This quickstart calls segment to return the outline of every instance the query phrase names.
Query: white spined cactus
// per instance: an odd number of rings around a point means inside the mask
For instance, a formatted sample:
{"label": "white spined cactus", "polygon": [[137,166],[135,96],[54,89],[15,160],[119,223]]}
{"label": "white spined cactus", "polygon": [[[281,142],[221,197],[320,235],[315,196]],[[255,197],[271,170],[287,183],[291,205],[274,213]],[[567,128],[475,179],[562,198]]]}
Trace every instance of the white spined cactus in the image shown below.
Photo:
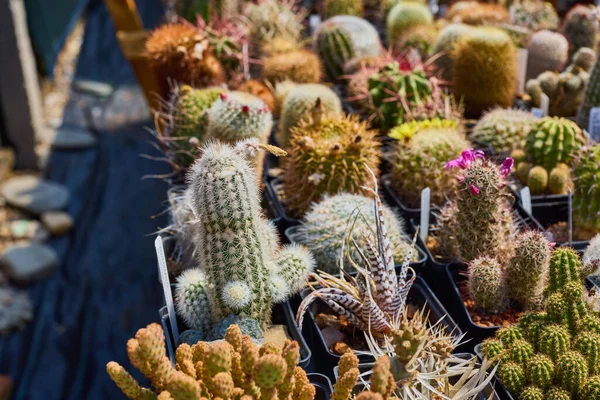
{"label": "white spined cactus", "polygon": [[593,275],[595,276],[600,275],[600,233],[590,240],[589,246],[585,250],[582,258],[584,275],[589,276]]}
{"label": "white spined cactus", "polygon": [[203,331],[209,329],[211,321],[211,306],[208,294],[208,282],[205,273],[196,267],[183,272],[177,279],[175,290],[176,304],[177,312],[188,326],[193,329],[201,330]]}

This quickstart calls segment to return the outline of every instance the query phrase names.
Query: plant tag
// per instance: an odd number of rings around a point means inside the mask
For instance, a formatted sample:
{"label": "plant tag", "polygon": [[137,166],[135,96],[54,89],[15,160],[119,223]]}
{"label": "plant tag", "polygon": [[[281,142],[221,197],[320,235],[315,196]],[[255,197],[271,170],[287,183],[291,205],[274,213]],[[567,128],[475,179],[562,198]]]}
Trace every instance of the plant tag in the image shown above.
{"label": "plant tag", "polygon": [[516,89],[518,95],[524,93],[526,77],[527,66],[528,54],[528,50],[526,49],[518,48],[517,65],[517,74]]}
{"label": "plant tag", "polygon": [[543,112],[543,116],[541,117],[545,117],[548,115],[549,109],[549,97],[544,93],[542,93],[541,96],[541,106],[540,106]]}
{"label": "plant tag", "polygon": [[242,49],[242,61],[244,78],[247,80],[251,79],[250,78],[249,63],[249,57],[248,44],[244,42]]}
{"label": "plant tag", "polygon": [[542,109],[540,108],[532,108],[531,111],[532,114],[539,118],[543,118],[544,117],[544,113]]}
{"label": "plant tag", "polygon": [[600,141],[600,107],[593,107],[590,111],[589,123],[588,127],[588,131],[591,138],[596,141]]}
{"label": "plant tag", "polygon": [[321,16],[317,14],[312,14],[314,15],[310,15],[309,19],[309,23],[311,34],[312,35],[314,35],[315,32],[318,27],[321,23]]}
{"label": "plant tag", "polygon": [[523,209],[530,215],[532,214],[532,204],[531,195],[529,187],[525,186],[527,187],[522,188],[520,192],[521,197],[521,201]]}
{"label": "plant tag", "polygon": [[177,324],[175,311],[169,277],[166,259],[164,251],[162,238],[159,234],[155,240],[155,246],[158,263],[159,273],[159,278],[163,288],[163,291],[167,308],[175,346],[178,342],[179,338],[178,339],[179,334]]}
{"label": "plant tag", "polygon": [[430,194],[431,192],[429,187],[426,188],[421,191],[421,205],[420,224],[420,228],[419,235],[422,241],[425,243],[427,239],[429,229],[430,207]]}

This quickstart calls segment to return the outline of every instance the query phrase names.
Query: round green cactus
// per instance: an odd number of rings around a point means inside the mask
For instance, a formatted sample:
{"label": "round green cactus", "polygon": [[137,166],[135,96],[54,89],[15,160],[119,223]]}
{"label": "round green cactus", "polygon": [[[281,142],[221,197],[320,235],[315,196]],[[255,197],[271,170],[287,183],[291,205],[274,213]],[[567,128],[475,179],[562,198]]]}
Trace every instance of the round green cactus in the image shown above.
{"label": "round green cactus", "polygon": [[600,373],[600,334],[593,332],[585,331],[580,333],[573,339],[573,349],[583,355],[587,362],[590,375],[595,375]]}
{"label": "round green cactus", "polygon": [[574,351],[570,351],[561,355],[556,362],[556,380],[559,385],[574,396],[583,386],[588,375],[588,369],[587,362],[583,356],[579,353]]}
{"label": "round green cactus", "polygon": [[519,321],[518,326],[523,333],[523,336],[532,344],[537,352],[539,349],[539,343],[542,332],[548,323],[548,317],[546,313],[542,312],[530,312],[523,315]]}
{"label": "round green cactus", "polygon": [[548,317],[551,322],[558,324],[562,324],[566,322],[566,316],[568,308],[567,303],[562,293],[558,292],[552,294],[547,298],[546,309]]}
{"label": "round green cactus", "polygon": [[548,180],[548,190],[550,194],[555,194],[559,195],[568,193],[569,184],[570,180],[570,168],[564,164],[558,164],[557,167],[553,168],[550,172]]}
{"label": "round green cactus", "polygon": [[530,358],[526,365],[526,378],[528,383],[542,389],[546,389],[551,386],[554,379],[555,371],[554,364],[550,358],[544,355],[537,354]]}
{"label": "round green cactus", "polygon": [[206,111],[219,99],[220,95],[227,90],[219,87],[215,87],[200,89],[195,89],[189,86],[185,85],[178,89],[177,97],[174,104],[173,117],[173,136],[183,137],[188,138],[195,137],[201,142],[204,137],[206,127],[207,119]]}
{"label": "round green cactus", "polygon": [[550,400],[572,400],[570,393],[560,388],[552,387],[546,394],[546,395],[545,399]]}
{"label": "round green cactus", "polygon": [[[508,154],[514,149],[522,147],[528,133],[539,119],[529,112],[516,109],[509,109],[497,108],[485,114],[476,124],[470,137],[472,141],[486,147],[490,148],[494,153],[501,154]],[[516,165],[520,161],[515,159]]]}
{"label": "round green cactus", "polygon": [[469,264],[468,272],[467,285],[469,296],[476,303],[477,307],[487,313],[497,313],[503,311],[507,304],[506,292],[504,284],[504,278],[501,266],[495,258],[487,257],[478,257]]}
{"label": "round green cactus", "polygon": [[581,400],[596,400],[600,399],[600,376],[593,376],[588,378],[585,383],[581,391],[580,396]]}
{"label": "round green cactus", "polygon": [[481,344],[481,350],[484,356],[489,359],[493,358],[501,354],[504,350],[503,344],[500,340],[493,338],[486,338]]}
{"label": "round green cactus", "polygon": [[594,233],[600,232],[600,200],[600,174],[598,174],[598,164],[600,161],[600,145],[597,145],[584,149],[574,164],[573,173],[573,179],[575,183],[575,189],[573,197],[573,216],[575,225],[578,229],[587,230]]}
{"label": "round green cactus", "polygon": [[541,333],[539,349],[541,353],[546,355],[556,362],[561,355],[571,348],[570,342],[571,336],[567,328],[561,325],[548,325]]}
{"label": "round green cactus", "polygon": [[545,117],[539,121],[537,125],[531,130],[527,136],[526,141],[527,152],[531,160],[534,165],[544,167],[547,171],[551,171],[559,163],[564,163],[569,164],[580,148],[584,145],[586,141],[582,131],[575,123],[565,118],[549,117]]}
{"label": "round green cactus", "polygon": [[514,362],[521,365],[525,365],[532,356],[533,356],[534,352],[533,346],[525,340],[517,340],[512,343],[508,352],[507,353],[506,358],[510,361]]}
{"label": "round green cactus", "polygon": [[582,265],[579,256],[575,250],[567,247],[560,247],[562,248],[555,249],[550,258],[549,281],[549,292],[553,293],[563,289],[568,282],[575,281],[579,281],[581,278]]}
{"label": "round green cactus", "polygon": [[588,308],[584,298],[585,289],[582,283],[578,281],[573,281],[566,284],[562,291],[564,297],[567,304],[567,309],[566,316],[567,324],[571,332],[574,333],[580,329],[583,319],[588,313]]}
{"label": "round green cactus", "polygon": [[527,181],[527,186],[529,186],[532,195],[536,195],[543,194],[546,190],[548,183],[548,172],[544,167],[540,166],[535,166],[529,170]]}
{"label": "round green cactus", "polygon": [[518,397],[523,389],[525,385],[525,375],[522,367],[516,363],[510,362],[505,363],[501,363],[498,369],[498,376],[505,387],[513,395]]}
{"label": "round green cactus", "polygon": [[468,35],[472,30],[471,26],[460,23],[453,23],[446,26],[441,30],[437,39],[433,46],[432,54],[439,55],[435,62],[440,71],[442,78],[447,81],[451,81],[453,76],[453,61],[452,54],[458,42]]}
{"label": "round green cactus", "polygon": [[528,387],[523,390],[520,397],[520,400],[543,400],[545,399],[544,394],[542,390],[536,387]]}
{"label": "round green cactus", "polygon": [[410,28],[420,25],[424,25],[433,23],[433,16],[427,5],[411,1],[405,1],[399,3],[392,7],[387,16],[387,36],[389,43],[394,43],[400,39]]}
{"label": "round green cactus", "polygon": [[582,331],[587,331],[594,332],[600,334],[600,318],[594,315],[590,314],[589,314],[583,318],[581,322],[580,329]]}
{"label": "round green cactus", "polygon": [[523,339],[523,334],[521,330],[517,326],[513,325],[509,325],[509,326],[501,328],[497,331],[496,336],[502,343],[506,348],[510,348],[515,341]]}

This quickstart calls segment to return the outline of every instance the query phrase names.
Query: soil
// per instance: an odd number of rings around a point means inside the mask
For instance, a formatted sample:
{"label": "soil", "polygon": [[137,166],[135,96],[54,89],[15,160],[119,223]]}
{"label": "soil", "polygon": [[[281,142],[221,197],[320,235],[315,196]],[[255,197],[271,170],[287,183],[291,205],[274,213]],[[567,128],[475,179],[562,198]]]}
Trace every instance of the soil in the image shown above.
{"label": "soil", "polygon": [[[569,237],[568,222],[559,222],[552,225],[547,228],[547,231],[551,233],[555,242],[560,243],[565,243],[569,242]],[[574,227],[573,232],[573,241],[587,241],[592,239],[598,232],[594,232]]]}
{"label": "soil", "polygon": [[459,291],[463,300],[463,303],[469,314],[472,320],[477,326],[484,327],[507,326],[512,325],[517,323],[523,313],[522,311],[511,307],[506,312],[495,314],[486,314],[481,312],[474,301],[469,298],[467,290],[463,285],[459,285]]}

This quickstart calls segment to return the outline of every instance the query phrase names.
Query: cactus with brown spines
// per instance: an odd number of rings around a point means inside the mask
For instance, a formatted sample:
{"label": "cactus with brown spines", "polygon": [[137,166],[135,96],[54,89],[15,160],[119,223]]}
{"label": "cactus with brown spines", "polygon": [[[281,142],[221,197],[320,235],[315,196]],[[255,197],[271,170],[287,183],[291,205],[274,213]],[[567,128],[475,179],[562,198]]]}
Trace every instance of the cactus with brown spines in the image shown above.
{"label": "cactus with brown spines", "polygon": [[453,52],[454,65],[453,72],[456,96],[464,101],[466,112],[472,115],[477,115],[491,108],[498,106],[505,108],[511,106],[516,85],[517,73],[516,69],[517,51],[515,46],[507,34],[496,28],[474,28],[467,36],[458,43]]}
{"label": "cactus with brown spines", "polygon": [[[493,153],[500,154],[508,154],[515,149],[522,148],[526,137],[529,132],[538,120],[532,113],[515,109],[506,109],[498,108],[485,113],[483,116],[476,124],[469,138],[480,146],[489,148]],[[520,161],[515,156],[511,154],[517,167]]]}
{"label": "cactus with brown spines", "polygon": [[487,313],[498,313],[504,311],[507,305],[506,287],[502,269],[500,265],[496,259],[488,257],[478,257],[469,263],[467,277],[467,287],[469,296],[481,310]]}
{"label": "cactus with brown spines", "polygon": [[258,98],[264,102],[272,113],[275,112],[276,106],[276,102],[275,97],[271,88],[266,84],[263,81],[252,79],[243,83],[235,89],[236,91],[248,93]]}
{"label": "cactus with brown spines", "polygon": [[566,37],[570,44],[569,53],[571,56],[582,47],[595,49],[598,41],[597,37],[599,28],[597,12],[595,8],[584,5],[577,5],[570,9],[566,15],[560,30],[562,34]]}
{"label": "cactus with brown spines", "polygon": [[441,29],[437,39],[433,45],[432,54],[439,55],[434,61],[440,72],[440,76],[446,81],[451,81],[453,78],[453,64],[454,64],[452,55],[458,43],[471,32],[472,27],[468,25],[459,23],[452,23]]}
{"label": "cactus with brown spines", "polygon": [[200,34],[193,26],[182,23],[175,23],[161,26],[154,30],[149,36],[145,44],[146,53],[150,63],[160,77],[165,80],[169,78],[183,84],[187,84],[197,87],[206,87],[219,85],[225,82],[225,72],[219,60],[213,55],[208,38]]}
{"label": "cactus with brown spines", "polygon": [[[132,365],[141,371],[151,382],[154,390],[142,387],[118,364],[114,362],[107,363],[107,373],[128,398],[135,400],[148,399],[158,399],[178,399],[189,398],[198,399],[219,398],[223,400],[230,400],[248,397],[266,399],[276,398],[289,400],[293,398],[307,400],[314,398],[316,390],[309,382],[304,371],[296,365],[300,356],[298,343],[287,340],[283,347],[269,343],[260,348],[252,342],[249,336],[242,336],[238,325],[231,325],[227,330],[224,342],[200,342],[190,347],[187,343],[180,345],[176,352],[176,365],[172,365],[166,354],[164,334],[159,324],[152,324],[138,331],[135,338],[130,340],[127,345],[127,352]],[[268,345],[277,349],[277,354],[261,352]]]}
{"label": "cactus with brown spines", "polygon": [[287,148],[289,155],[283,162],[283,187],[286,194],[285,202],[287,207],[294,212],[301,215],[314,202],[318,201],[326,194],[332,195],[342,192],[353,194],[364,193],[362,188],[372,182],[372,172],[378,175],[379,155],[380,142],[376,139],[377,131],[369,129],[367,123],[352,115],[322,115],[320,100],[311,113],[296,126],[290,129],[290,138]]}
{"label": "cactus with brown spines", "polygon": [[300,48],[288,51],[268,55],[263,58],[263,74],[265,79],[274,84],[277,82],[288,79],[294,82],[301,83],[317,83],[321,81],[323,67],[320,59],[315,53],[309,50]]}
{"label": "cactus with brown spines", "polygon": [[[451,192],[457,185],[455,171],[445,170],[444,166],[447,161],[459,155],[463,149],[468,148],[470,144],[465,138],[460,129],[456,128],[427,128],[418,130],[411,139],[406,142],[401,142],[397,144],[395,155],[392,161],[391,182],[397,193],[409,207],[419,207],[421,191],[428,186],[431,190],[431,203],[438,206],[442,206],[446,199],[446,194]],[[394,128],[389,135],[394,135]]]}

